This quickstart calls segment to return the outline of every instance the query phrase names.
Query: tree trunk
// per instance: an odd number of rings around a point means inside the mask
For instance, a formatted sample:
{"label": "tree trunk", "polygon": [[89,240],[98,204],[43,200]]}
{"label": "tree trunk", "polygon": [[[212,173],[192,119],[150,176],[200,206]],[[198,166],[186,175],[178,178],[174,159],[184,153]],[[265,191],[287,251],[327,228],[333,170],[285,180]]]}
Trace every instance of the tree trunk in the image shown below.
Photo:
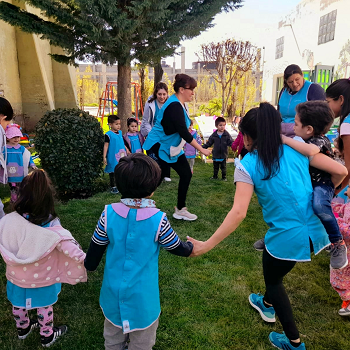
{"label": "tree trunk", "polygon": [[147,96],[145,96],[145,70],[144,68],[140,68],[138,73],[140,80],[140,86],[142,102],[143,106],[144,106],[146,102]]}
{"label": "tree trunk", "polygon": [[161,62],[157,63],[153,68],[154,68],[154,86],[156,86],[156,84],[162,80],[163,72],[162,65],[161,67]]}
{"label": "tree trunk", "polygon": [[222,108],[221,113],[223,117],[226,109],[226,105],[227,103],[225,99],[225,91],[223,85],[222,88]]}
{"label": "tree trunk", "polygon": [[131,68],[130,63],[122,64],[118,64],[118,86],[117,90],[118,106],[118,115],[121,121],[121,129],[123,133],[127,131],[127,119],[132,116],[131,99]]}

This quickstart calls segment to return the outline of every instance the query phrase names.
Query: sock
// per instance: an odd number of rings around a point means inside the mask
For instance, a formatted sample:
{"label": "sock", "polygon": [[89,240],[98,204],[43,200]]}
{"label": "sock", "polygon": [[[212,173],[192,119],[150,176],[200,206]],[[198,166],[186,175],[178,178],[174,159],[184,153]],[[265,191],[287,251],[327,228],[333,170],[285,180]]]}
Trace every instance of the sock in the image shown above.
{"label": "sock", "polygon": [[297,342],[295,342],[290,340],[291,345],[296,348],[297,348],[301,345],[301,341]]}

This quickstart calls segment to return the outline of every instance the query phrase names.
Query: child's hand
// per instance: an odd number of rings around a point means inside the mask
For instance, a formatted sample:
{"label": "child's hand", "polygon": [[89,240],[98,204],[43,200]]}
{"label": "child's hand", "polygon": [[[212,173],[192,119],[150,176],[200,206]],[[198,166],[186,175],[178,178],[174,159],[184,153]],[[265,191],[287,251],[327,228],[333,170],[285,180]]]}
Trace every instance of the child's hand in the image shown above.
{"label": "child's hand", "polygon": [[191,254],[190,257],[200,256],[200,255],[204,254],[210,250],[211,249],[207,247],[207,242],[196,240],[188,236],[187,237],[187,241],[191,242],[193,245],[193,249]]}
{"label": "child's hand", "polygon": [[105,156],[103,159],[104,166],[105,165],[107,165],[107,160]]}
{"label": "child's hand", "polygon": [[287,138],[288,137],[282,134],[281,135],[281,139],[283,144],[286,144],[286,142],[285,142]]}

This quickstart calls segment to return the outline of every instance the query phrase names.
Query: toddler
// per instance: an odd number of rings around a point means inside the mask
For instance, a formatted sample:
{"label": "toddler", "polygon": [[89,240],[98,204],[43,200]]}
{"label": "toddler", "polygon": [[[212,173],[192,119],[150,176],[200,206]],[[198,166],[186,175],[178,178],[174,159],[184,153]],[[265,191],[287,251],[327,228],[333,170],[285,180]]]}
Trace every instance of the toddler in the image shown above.
{"label": "toddler", "polygon": [[[341,270],[331,269],[330,274],[330,282],[332,286],[338,293],[343,302],[340,310],[339,311],[339,315],[344,316],[350,316],[350,266],[348,266]],[[337,216],[337,221],[345,243],[347,247],[348,261],[350,258],[350,253],[349,249],[350,245],[350,202],[345,203],[347,204],[332,203],[333,210]],[[350,190],[348,186],[345,195],[349,198],[350,196]]]}
{"label": "toddler", "polygon": [[[343,268],[348,265],[347,253],[347,249],[335,217],[332,210],[331,204],[334,194],[334,186],[330,174],[326,172],[310,166],[310,172],[313,189],[313,210],[324,226],[328,234],[331,245],[330,251],[331,255],[330,263],[332,268],[337,269]],[[301,137],[306,143],[316,145],[320,152],[334,159],[334,157],[330,141],[325,135],[329,130],[334,119],[333,113],[326,102],[320,101],[309,101],[297,105],[296,109],[295,124],[294,129],[295,135]],[[289,142],[288,138],[284,137],[284,143],[294,148]]]}
{"label": "toddler", "polygon": [[[19,339],[25,339],[33,329],[40,327],[41,343],[43,347],[49,347],[62,335],[67,332],[67,326],[53,326],[53,304],[57,301],[61,288],[61,283],[74,284],[87,281],[86,271],[83,265],[85,255],[69,231],[63,229],[55,212],[53,190],[50,181],[43,170],[35,170],[25,177],[19,186],[18,197],[14,205],[15,211],[5,216],[0,222],[0,252],[6,264],[7,296],[13,306],[12,310],[16,325]],[[32,309],[37,309],[37,320],[29,318],[28,313]]]}
{"label": "toddler", "polygon": [[[189,163],[191,170],[191,171],[193,175],[193,170],[195,159],[197,154],[197,150],[191,145],[188,143],[186,143],[184,147],[184,149],[185,155]],[[190,123],[189,130],[189,131],[193,137],[197,142],[200,146],[202,144],[202,140],[200,136],[197,131],[193,129],[193,121],[192,118]]]}
{"label": "toddler", "polygon": [[7,156],[6,167],[7,165],[8,182],[10,187],[11,195],[11,201],[15,202],[17,198],[18,186],[19,184],[28,173],[28,167],[31,167],[32,169],[36,169],[36,167],[29,151],[23,146],[19,144],[20,140],[23,135],[18,124],[11,124],[7,126],[5,134],[6,134],[7,142],[6,146]]}
{"label": "toddler", "polygon": [[218,179],[219,166],[221,168],[222,178],[223,181],[227,181],[226,176],[226,160],[228,153],[228,147],[232,147],[231,146],[233,142],[232,138],[229,133],[225,130],[226,122],[223,117],[218,117],[215,121],[215,125],[217,129],[209,138],[207,142],[202,148],[210,148],[213,144],[213,149],[212,154],[214,173],[212,179]]}
{"label": "toddler", "polygon": [[161,170],[153,159],[143,154],[136,153],[121,159],[115,170],[116,183],[122,195],[121,203],[114,203],[106,206],[99,220],[92,238],[85,260],[85,266],[87,270],[92,271],[96,269],[100,262],[105,251],[107,249],[103,281],[100,296],[100,305],[105,317],[104,328],[105,350],[124,349],[128,340],[130,340],[129,349],[151,350],[155,343],[160,311],[160,305],[158,281],[158,258],[160,246],[164,248],[172,254],[187,257],[192,253],[193,245],[189,242],[182,242],[170,225],[165,213],[156,208],[156,204],[151,198],[161,180]]}
{"label": "toddler", "polygon": [[120,118],[115,115],[108,115],[108,123],[110,130],[105,135],[103,155],[103,159],[105,166],[105,172],[109,174],[110,184],[111,189],[110,192],[115,194],[120,193],[115,185],[114,174],[114,169],[117,164],[121,158],[127,155],[127,151],[126,150],[121,132],[120,133],[121,125]]}
{"label": "toddler", "polygon": [[130,153],[143,153],[143,151],[142,146],[144,142],[144,138],[140,132],[138,130],[138,121],[134,118],[129,118],[127,121],[128,132],[123,135],[124,142],[126,146]]}

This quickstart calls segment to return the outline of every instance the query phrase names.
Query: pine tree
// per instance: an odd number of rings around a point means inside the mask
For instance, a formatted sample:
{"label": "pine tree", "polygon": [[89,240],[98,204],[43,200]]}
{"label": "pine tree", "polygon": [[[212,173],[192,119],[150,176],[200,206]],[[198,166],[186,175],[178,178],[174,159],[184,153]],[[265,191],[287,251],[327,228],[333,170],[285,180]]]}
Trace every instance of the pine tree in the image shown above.
{"label": "pine tree", "polygon": [[[239,8],[242,0],[225,1],[220,0],[51,0],[20,0],[20,7],[4,1],[0,2],[0,18],[11,25],[19,27],[23,31],[40,35],[42,39],[47,39],[53,45],[62,47],[65,51],[66,55],[51,55],[55,60],[65,63],[75,64],[77,60],[82,61],[101,62],[107,64],[114,64],[118,61],[118,113],[124,120],[131,115],[131,95],[130,91],[131,73],[131,61],[136,60],[145,64],[155,65],[163,57],[171,55],[179,45],[180,40],[192,38],[200,34],[200,32],[212,26],[213,17],[221,11],[229,11]],[[40,10],[41,16],[28,12],[26,4]]]}

